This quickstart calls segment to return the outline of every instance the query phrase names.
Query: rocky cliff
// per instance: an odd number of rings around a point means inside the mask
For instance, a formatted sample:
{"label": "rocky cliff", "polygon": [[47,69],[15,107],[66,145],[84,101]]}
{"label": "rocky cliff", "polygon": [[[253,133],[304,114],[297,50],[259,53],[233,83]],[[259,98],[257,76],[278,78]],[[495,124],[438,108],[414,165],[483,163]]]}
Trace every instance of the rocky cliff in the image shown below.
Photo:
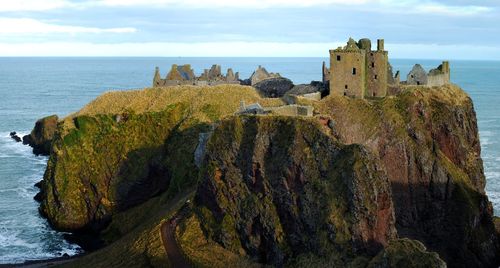
{"label": "rocky cliff", "polygon": [[336,135],[341,142],[348,144],[363,144],[376,154],[386,169],[392,188],[398,235],[420,240],[432,250],[436,251],[453,267],[496,267],[499,263],[500,252],[499,241],[492,222],[492,209],[487,197],[484,193],[485,180],[480,152],[476,116],[471,99],[458,87],[451,85],[433,88],[409,87],[397,96],[371,102],[344,98],[327,98],[318,105],[319,112],[330,116],[336,122],[335,129]]}
{"label": "rocky cliff", "polygon": [[371,153],[357,145],[344,146],[323,131],[317,120],[281,117],[237,117],[222,122],[209,140],[203,172],[196,199],[202,224],[210,237],[226,248],[236,251],[242,250],[258,262],[282,266],[286,259],[303,254],[312,253],[323,256],[331,254],[341,255],[375,253],[396,236],[390,186],[384,171]]}
{"label": "rocky cliff", "polygon": [[[185,199],[195,196],[190,214],[180,219],[176,234],[185,258],[199,266],[250,266],[261,263],[279,266],[302,267],[306,266],[409,267],[444,267],[443,259],[450,267],[497,267],[500,263],[500,247],[490,204],[484,192],[485,179],[483,173],[476,119],[471,99],[455,85],[436,88],[407,87],[397,96],[371,100],[352,99],[339,96],[329,96],[320,101],[301,100],[315,106],[316,116],[307,118],[271,116],[233,116],[241,100],[275,106],[281,101],[260,98],[254,89],[240,85],[211,88],[176,88],[110,93],[99,98],[74,115],[59,123],[52,146],[52,152],[42,185],[43,197],[41,210],[57,229],[73,231],[92,229],[107,241],[108,246],[75,262],[75,266],[91,263],[102,267],[168,266],[158,235],[161,219],[168,219]],[[195,154],[201,136],[206,146],[203,154]]]}
{"label": "rocky cliff", "polygon": [[58,120],[58,115],[52,115],[38,120],[35,124],[34,128],[30,134],[23,137],[23,144],[31,146],[35,155],[50,155],[51,151],[51,145],[57,128]]}

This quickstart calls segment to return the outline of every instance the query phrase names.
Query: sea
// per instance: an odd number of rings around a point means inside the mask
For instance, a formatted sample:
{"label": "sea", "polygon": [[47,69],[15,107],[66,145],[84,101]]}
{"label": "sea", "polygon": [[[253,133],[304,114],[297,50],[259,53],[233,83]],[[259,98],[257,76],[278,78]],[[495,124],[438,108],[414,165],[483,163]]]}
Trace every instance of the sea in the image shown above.
{"label": "sea", "polygon": [[[20,262],[58,257],[65,254],[72,255],[82,252],[79,247],[64,240],[63,233],[52,230],[45,219],[39,217],[38,204],[33,198],[37,191],[34,184],[42,179],[48,157],[32,155],[30,148],[14,141],[8,136],[11,131],[15,131],[20,135],[29,134],[36,120],[45,116],[56,114],[62,117],[78,110],[87,103],[104,92],[111,90],[127,90],[147,87],[151,85],[155,66],[159,66],[163,77],[169,71],[171,64],[190,64],[198,75],[213,64],[220,64],[223,70],[230,68],[240,72],[240,78],[248,78],[260,64],[271,72],[276,72],[298,84],[321,79],[322,61],[328,62],[328,58],[42,58],[0,58],[0,264]],[[459,85],[472,97],[477,114],[482,148],[482,154],[487,182],[486,191],[494,206],[495,214],[500,216],[500,61],[451,61],[451,80]],[[440,64],[440,60],[417,60],[391,59],[394,70],[400,70],[403,80],[415,63],[419,63],[427,70]]]}

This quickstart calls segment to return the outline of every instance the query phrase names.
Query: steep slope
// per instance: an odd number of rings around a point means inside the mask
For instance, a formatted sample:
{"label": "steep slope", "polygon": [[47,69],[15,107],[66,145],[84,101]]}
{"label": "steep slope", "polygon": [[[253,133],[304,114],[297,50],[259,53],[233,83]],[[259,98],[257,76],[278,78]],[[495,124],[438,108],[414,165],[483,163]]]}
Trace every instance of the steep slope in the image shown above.
{"label": "steep slope", "polygon": [[390,186],[384,171],[371,154],[358,145],[343,146],[322,130],[317,119],[305,119],[289,117],[236,117],[224,121],[215,130],[207,146],[207,153],[196,198],[197,210],[203,226],[209,237],[234,252],[244,252],[258,262],[281,266],[290,258],[302,254],[311,253],[323,256],[336,253],[339,262],[345,258],[377,252],[395,237],[393,210],[391,200]]}
{"label": "steep slope", "polygon": [[399,235],[419,240],[431,249],[437,251],[451,267],[497,267],[500,262],[499,257],[500,248],[492,220],[492,209],[484,190],[485,181],[482,164],[475,111],[471,100],[459,87],[449,85],[435,88],[409,87],[397,96],[373,101],[354,99],[329,97],[316,105],[320,113],[331,116],[335,123],[335,132],[339,140],[347,144],[362,144],[366,146],[380,158],[391,182],[397,227]]}

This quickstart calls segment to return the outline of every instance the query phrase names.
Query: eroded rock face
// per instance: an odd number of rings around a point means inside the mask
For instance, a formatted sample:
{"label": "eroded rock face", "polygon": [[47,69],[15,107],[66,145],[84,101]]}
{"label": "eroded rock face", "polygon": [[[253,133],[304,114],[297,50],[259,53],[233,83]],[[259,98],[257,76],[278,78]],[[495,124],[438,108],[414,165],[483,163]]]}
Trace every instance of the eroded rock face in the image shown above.
{"label": "eroded rock face", "polygon": [[325,133],[317,120],[286,117],[274,117],[242,116],[225,120],[215,130],[207,145],[207,152],[203,168],[202,179],[197,192],[196,203],[207,233],[226,248],[237,252],[243,250],[250,256],[260,262],[280,266],[289,258],[303,253],[348,255],[347,252],[359,254],[376,254],[391,239],[396,237],[390,186],[384,171],[372,154],[359,145],[343,146],[331,136]]}
{"label": "eroded rock face", "polygon": [[386,98],[381,103],[371,104],[365,101],[342,98],[329,98],[319,110],[331,116],[336,121],[336,132],[339,139],[348,144],[364,144],[379,156],[391,182],[398,234],[403,237],[407,237],[421,241],[431,250],[437,251],[450,267],[497,267],[500,263],[500,245],[494,229],[491,206],[484,192],[485,181],[480,151],[476,117],[471,100],[462,90],[454,86],[446,86],[438,89],[409,88],[395,98]]}
{"label": "eroded rock face", "polygon": [[55,133],[57,129],[58,117],[57,115],[50,115],[52,116],[45,117],[37,121],[34,128],[30,134],[23,137],[23,144],[30,145],[33,149],[33,153],[37,155],[49,155],[51,151],[51,146]]}

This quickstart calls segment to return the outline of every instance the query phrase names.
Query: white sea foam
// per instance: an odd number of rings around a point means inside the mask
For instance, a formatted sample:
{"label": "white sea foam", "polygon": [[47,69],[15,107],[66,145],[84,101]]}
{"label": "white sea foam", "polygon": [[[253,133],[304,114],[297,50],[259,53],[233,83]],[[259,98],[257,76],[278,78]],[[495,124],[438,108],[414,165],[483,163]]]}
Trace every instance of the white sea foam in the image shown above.
{"label": "white sea foam", "polygon": [[[5,165],[2,170],[11,174],[12,178],[6,178],[8,183],[0,183],[0,213],[2,217],[0,221],[0,263],[17,263],[29,260],[58,257],[64,254],[73,255],[80,253],[81,249],[76,245],[70,244],[63,239],[62,234],[51,229],[46,221],[40,217],[37,211],[38,204],[32,198],[38,191],[34,184],[42,179],[48,157],[32,155],[32,148],[12,140],[8,132],[0,132],[0,157]],[[26,133],[18,132],[19,137]]]}

